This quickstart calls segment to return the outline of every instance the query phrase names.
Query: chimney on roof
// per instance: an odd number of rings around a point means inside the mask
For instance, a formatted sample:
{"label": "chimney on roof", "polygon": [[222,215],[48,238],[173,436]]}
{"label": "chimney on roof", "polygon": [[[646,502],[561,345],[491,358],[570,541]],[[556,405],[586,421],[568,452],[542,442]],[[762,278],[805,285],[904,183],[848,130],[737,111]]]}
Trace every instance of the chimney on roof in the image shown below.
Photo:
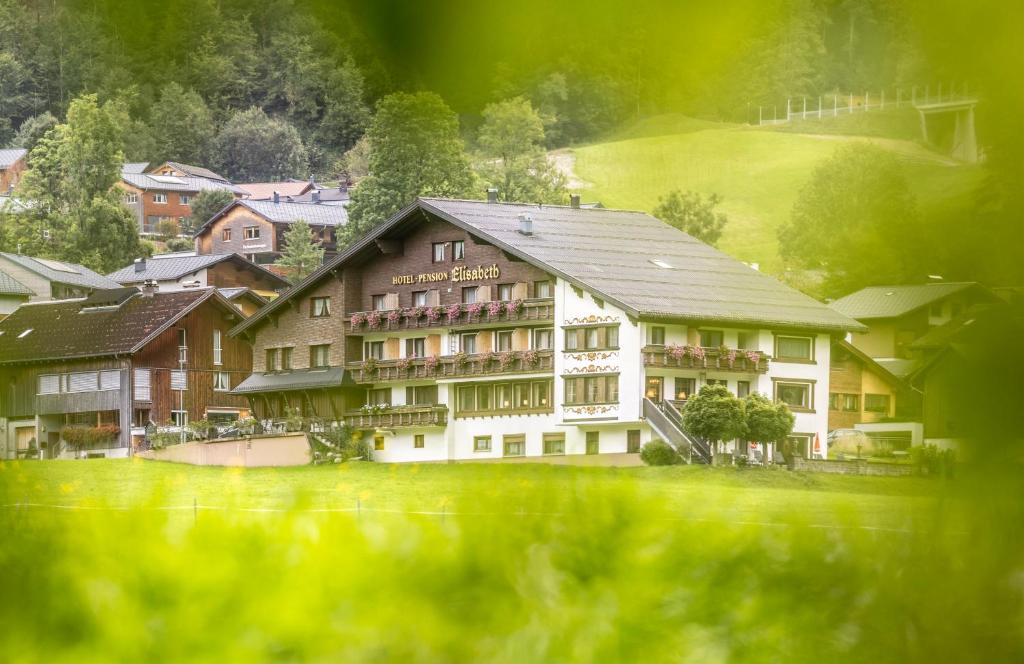
{"label": "chimney on roof", "polygon": [[498,199],[498,188],[487,188],[487,203],[497,203]]}
{"label": "chimney on roof", "polygon": [[319,190],[314,190],[312,193],[312,202],[316,204],[320,203],[321,201],[321,195]]}
{"label": "chimney on roof", "polygon": [[528,213],[523,213],[518,215],[519,225],[519,233],[525,236],[531,236],[533,233],[533,223],[532,216]]}
{"label": "chimney on roof", "polygon": [[158,290],[158,284],[156,280],[150,279],[144,282],[141,291],[143,297],[152,297]]}
{"label": "chimney on roof", "polygon": [[139,273],[146,271],[146,261],[145,257],[135,259],[134,264],[134,272]]}
{"label": "chimney on roof", "polygon": [[578,209],[580,208],[580,194],[570,194],[570,204],[571,208]]}
{"label": "chimney on roof", "polygon": [[279,204],[280,202],[280,195],[278,191],[274,191],[273,194],[273,203],[275,204]]}

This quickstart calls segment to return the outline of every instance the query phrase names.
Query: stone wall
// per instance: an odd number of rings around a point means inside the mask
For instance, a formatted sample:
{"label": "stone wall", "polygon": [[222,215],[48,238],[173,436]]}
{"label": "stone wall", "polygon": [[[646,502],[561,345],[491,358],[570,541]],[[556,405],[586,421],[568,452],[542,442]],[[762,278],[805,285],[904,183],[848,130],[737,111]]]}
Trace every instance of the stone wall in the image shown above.
{"label": "stone wall", "polygon": [[285,434],[260,436],[213,442],[191,442],[167,447],[163,449],[137,453],[141,458],[199,465],[260,467],[267,466],[292,466],[309,464],[311,459],[309,443],[304,433]]}
{"label": "stone wall", "polygon": [[865,459],[841,460],[829,460],[794,458],[791,466],[791,470],[853,475],[888,476],[910,476],[916,474],[916,466],[905,464],[869,462]]}

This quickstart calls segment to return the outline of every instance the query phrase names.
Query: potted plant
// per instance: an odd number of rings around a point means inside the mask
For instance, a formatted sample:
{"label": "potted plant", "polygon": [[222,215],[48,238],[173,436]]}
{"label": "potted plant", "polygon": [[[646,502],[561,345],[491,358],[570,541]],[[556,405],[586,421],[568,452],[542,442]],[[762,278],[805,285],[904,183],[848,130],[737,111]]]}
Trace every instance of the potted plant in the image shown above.
{"label": "potted plant", "polygon": [[404,314],[407,319],[410,319],[415,322],[422,318],[425,314],[425,307],[417,306],[409,309],[405,310]]}
{"label": "potted plant", "polygon": [[428,375],[432,375],[436,372],[439,361],[439,357],[437,355],[433,355],[426,358],[424,362],[424,367]]}
{"label": "potted plant", "polygon": [[539,354],[534,350],[529,350],[521,352],[521,359],[524,367],[531,368],[535,367],[539,360]]}
{"label": "potted plant", "polygon": [[369,329],[374,330],[379,329],[381,322],[381,313],[375,310],[368,313],[366,319],[367,325]]}
{"label": "potted plant", "polygon": [[687,354],[687,351],[685,347],[678,344],[669,344],[666,348],[666,355],[677,363],[678,365]]}
{"label": "potted plant", "polygon": [[365,380],[371,377],[373,373],[377,368],[377,361],[375,357],[370,357],[364,360],[362,370],[362,374]]}
{"label": "potted plant", "polygon": [[411,366],[411,359],[406,357],[396,359],[395,367],[398,373],[403,376],[406,374]]}
{"label": "potted plant", "polygon": [[508,315],[511,316],[519,314],[523,307],[523,302],[521,299],[517,299],[507,302],[505,305],[505,309]]}
{"label": "potted plant", "polygon": [[488,317],[492,319],[498,319],[503,309],[502,302],[498,301],[492,301],[487,304],[487,309]]}
{"label": "potted plant", "polygon": [[745,356],[746,360],[751,364],[753,369],[758,369],[759,365],[762,355],[759,351],[746,351]]}
{"label": "potted plant", "polygon": [[366,315],[360,311],[356,313],[352,314],[350,321],[351,327],[354,331],[359,328],[366,322]]}
{"label": "potted plant", "polygon": [[511,366],[515,360],[515,354],[511,351],[505,351],[499,354],[498,359],[499,366],[502,371],[508,370]]}
{"label": "potted plant", "polygon": [[448,306],[445,311],[448,323],[451,324],[457,322],[462,312],[462,308],[459,303],[455,303]]}
{"label": "potted plant", "polygon": [[426,315],[428,323],[432,325],[436,323],[440,318],[443,313],[443,308],[438,306],[439,307],[430,307],[426,309]]}
{"label": "potted plant", "polygon": [[388,311],[386,318],[388,325],[389,329],[397,328],[400,318],[400,311],[396,309]]}
{"label": "potted plant", "polygon": [[466,310],[469,320],[473,321],[478,319],[483,309],[483,303],[472,303],[466,306]]}

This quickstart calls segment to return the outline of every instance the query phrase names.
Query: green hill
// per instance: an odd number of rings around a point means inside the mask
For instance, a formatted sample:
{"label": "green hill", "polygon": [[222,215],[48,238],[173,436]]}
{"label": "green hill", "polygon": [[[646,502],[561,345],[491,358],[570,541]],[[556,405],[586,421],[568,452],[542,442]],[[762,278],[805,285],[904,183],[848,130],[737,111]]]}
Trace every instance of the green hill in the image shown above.
{"label": "green hill", "polygon": [[556,153],[559,164],[573,175],[573,186],[587,200],[598,200],[608,207],[652,210],[662,195],[675,188],[720,194],[730,221],[719,247],[744,261],[759,262],[764,270],[777,273],[782,268],[777,252],[776,229],[789,215],[796,196],[818,162],[830,156],[840,141],[867,140],[894,151],[905,164],[908,178],[924,212],[954,213],[964,208],[982,178],[980,167],[960,164],[907,139],[912,133],[913,111],[820,120],[776,128],[710,122],[681,116],[657,116],[640,121],[599,142]]}

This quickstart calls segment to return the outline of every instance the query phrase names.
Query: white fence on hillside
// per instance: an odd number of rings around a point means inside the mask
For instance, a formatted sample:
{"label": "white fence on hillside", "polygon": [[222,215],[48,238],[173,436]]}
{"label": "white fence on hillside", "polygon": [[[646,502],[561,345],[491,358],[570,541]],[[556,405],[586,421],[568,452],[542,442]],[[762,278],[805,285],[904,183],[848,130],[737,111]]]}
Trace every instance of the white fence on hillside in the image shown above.
{"label": "white fence on hillside", "polygon": [[838,92],[812,97],[803,96],[787,98],[785,105],[758,106],[757,125],[785,124],[796,120],[819,119],[872,111],[889,110],[970,99],[966,82],[958,87],[954,84],[931,86],[913,86],[909,90],[899,87],[892,91],[880,90],[876,92],[869,91],[859,94]]}

